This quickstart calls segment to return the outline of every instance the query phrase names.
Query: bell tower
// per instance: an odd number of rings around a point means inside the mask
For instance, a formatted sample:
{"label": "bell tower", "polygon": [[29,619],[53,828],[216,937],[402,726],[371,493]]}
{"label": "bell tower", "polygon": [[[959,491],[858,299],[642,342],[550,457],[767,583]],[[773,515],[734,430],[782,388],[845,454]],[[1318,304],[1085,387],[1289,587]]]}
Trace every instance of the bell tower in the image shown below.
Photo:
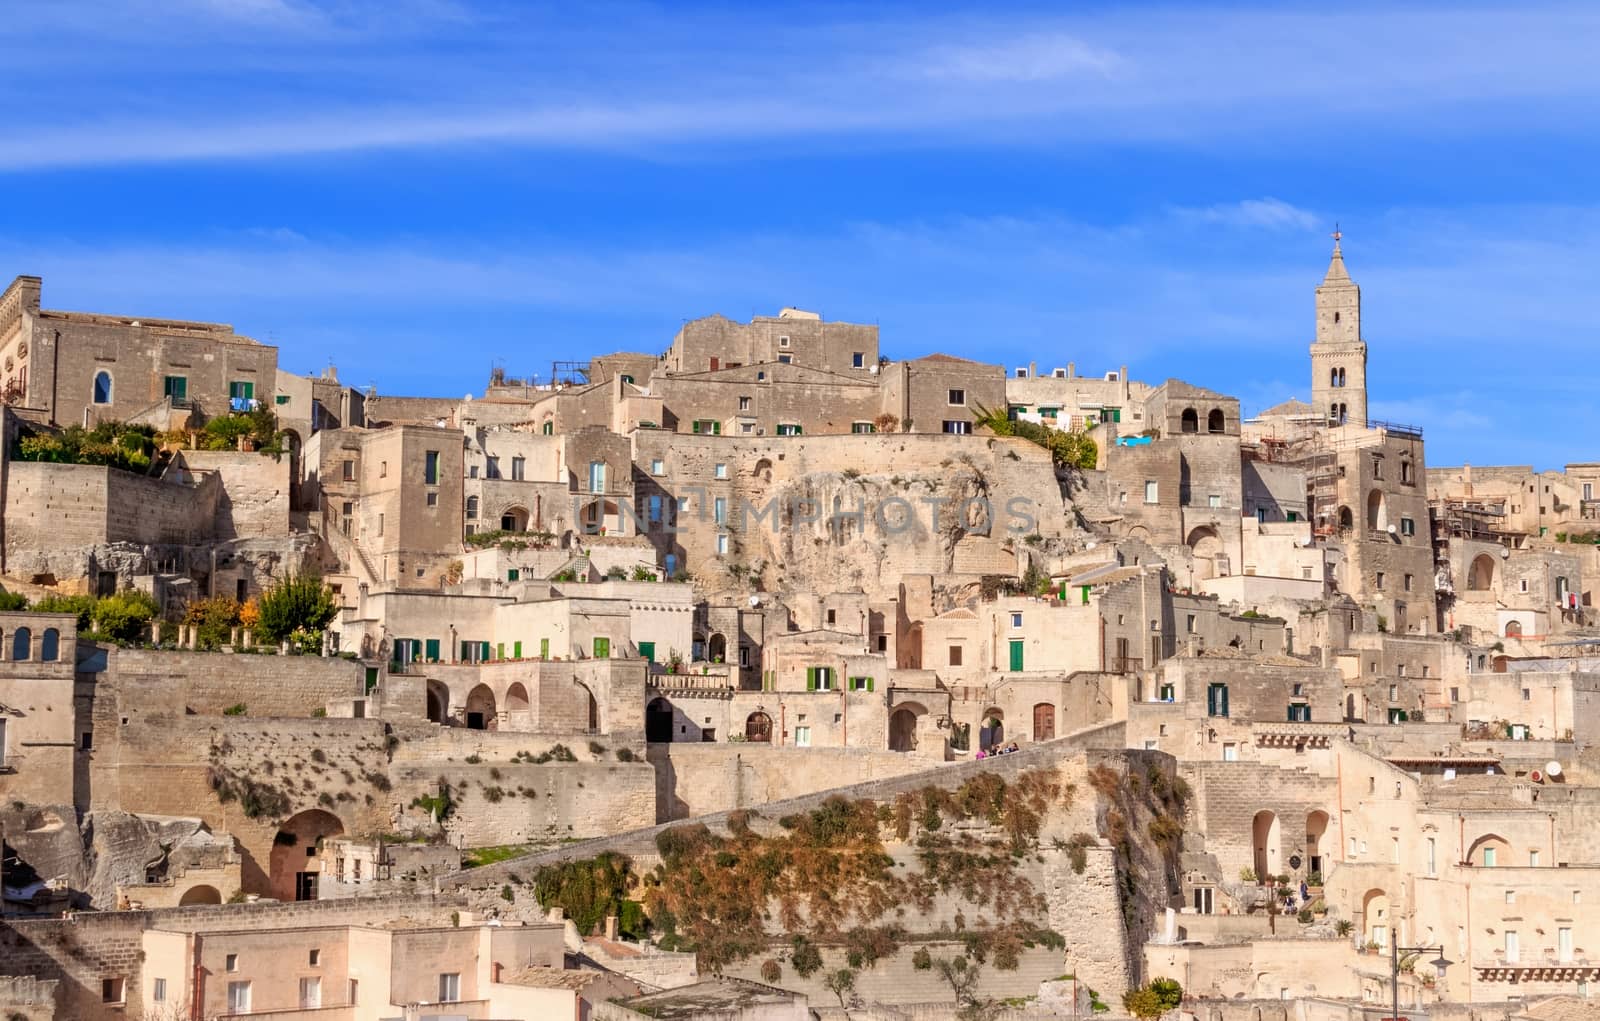
{"label": "bell tower", "polygon": [[1341,233],[1336,228],[1330,267],[1315,294],[1316,334],[1310,348],[1312,375],[1312,407],[1327,425],[1353,424],[1367,426],[1366,347],[1360,328],[1360,290],[1347,273],[1340,248]]}

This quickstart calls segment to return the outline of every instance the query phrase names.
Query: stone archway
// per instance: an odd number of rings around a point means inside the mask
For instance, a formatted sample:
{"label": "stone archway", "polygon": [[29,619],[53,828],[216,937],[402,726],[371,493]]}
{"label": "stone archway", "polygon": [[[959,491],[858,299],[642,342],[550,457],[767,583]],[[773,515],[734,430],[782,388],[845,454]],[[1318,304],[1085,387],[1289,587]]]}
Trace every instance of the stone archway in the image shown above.
{"label": "stone archway", "polygon": [[512,683],[506,690],[505,699],[505,708],[508,723],[514,722],[522,728],[528,727],[531,715],[530,700],[526,686],[521,681]]}
{"label": "stone archway", "polygon": [[1217,576],[1217,562],[1223,553],[1223,544],[1215,528],[1209,525],[1198,527],[1190,532],[1186,544],[1190,550],[1195,563],[1195,575],[1198,580],[1206,580]]}
{"label": "stone archway", "polygon": [[1255,814],[1252,824],[1253,867],[1259,881],[1268,883],[1268,877],[1278,875],[1280,856],[1280,830],[1278,818],[1275,813],[1269,810],[1263,810]]}
{"label": "stone archway", "polygon": [[1005,742],[1004,712],[998,707],[991,707],[985,711],[980,721],[979,738],[979,748],[986,751]]}
{"label": "stone archway", "polygon": [[274,840],[270,855],[269,870],[270,895],[281,901],[314,900],[318,897],[317,881],[320,871],[318,845],[323,839],[344,835],[345,829],[338,817],[322,809],[309,809],[293,815],[281,824]]}
{"label": "stone archway", "polygon": [[1329,823],[1329,814],[1319,809],[1308,813],[1306,823],[1306,836],[1305,859],[1307,873],[1321,874],[1324,870],[1323,843]]}
{"label": "stone archway", "polygon": [[1379,532],[1385,531],[1387,527],[1387,510],[1385,496],[1381,489],[1375,488],[1368,493],[1366,522],[1368,530]]}
{"label": "stone archway", "polygon": [[525,507],[519,506],[512,506],[502,511],[500,517],[500,529],[509,532],[524,532],[528,530],[529,513]]}
{"label": "stone archway", "polygon": [[598,702],[592,691],[584,683],[573,681],[578,696],[585,727],[588,733],[597,735],[601,730],[601,723]]}
{"label": "stone archway", "polygon": [[485,684],[478,684],[469,692],[465,703],[466,723],[467,729],[484,730],[498,730],[497,705],[495,696],[491,688]]}
{"label": "stone archway", "polygon": [[426,698],[426,716],[429,721],[443,725],[449,725],[449,692],[447,686],[441,682],[429,679],[427,683]]}
{"label": "stone archway", "polygon": [[707,644],[707,655],[711,662],[716,663],[725,662],[727,641],[724,635],[720,633],[712,633]]}
{"label": "stone archway", "polygon": [[889,725],[889,750],[899,752],[914,752],[918,745],[918,722],[927,712],[926,708],[917,703],[904,703],[895,709],[890,718]]}
{"label": "stone archway", "polygon": [[658,698],[649,703],[646,710],[646,741],[652,743],[670,743],[674,736],[674,714],[671,704],[664,699]]}
{"label": "stone archway", "polygon": [[204,905],[217,905],[222,903],[222,898],[219,890],[209,885],[197,885],[184,892],[179,901],[179,906]]}
{"label": "stone archway", "polygon": [[1490,554],[1482,553],[1475,557],[1471,563],[1468,573],[1468,589],[1474,591],[1491,591],[1494,583],[1495,565],[1494,559]]}
{"label": "stone archway", "polygon": [[772,718],[766,713],[760,710],[750,713],[747,719],[745,729],[745,737],[747,742],[756,743],[770,743],[772,736]]}
{"label": "stone archway", "polygon": [[1391,923],[1389,898],[1384,890],[1375,888],[1365,894],[1362,901],[1362,930],[1366,943],[1375,943],[1381,948],[1388,948]]}
{"label": "stone archway", "polygon": [[1180,432],[1187,434],[1199,433],[1198,424],[1199,422],[1197,410],[1193,408],[1187,408],[1182,411],[1180,422]]}

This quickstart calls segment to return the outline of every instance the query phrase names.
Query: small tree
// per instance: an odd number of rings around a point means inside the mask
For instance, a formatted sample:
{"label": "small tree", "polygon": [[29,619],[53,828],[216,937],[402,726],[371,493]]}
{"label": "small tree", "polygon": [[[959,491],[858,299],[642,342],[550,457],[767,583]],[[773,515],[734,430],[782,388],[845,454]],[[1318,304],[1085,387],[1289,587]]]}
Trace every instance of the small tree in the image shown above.
{"label": "small tree", "polygon": [[28,606],[28,599],[20,593],[5,591],[0,591],[0,611],[17,611],[26,610]]}
{"label": "small tree", "polygon": [[1165,1012],[1159,996],[1152,990],[1147,987],[1128,991],[1123,995],[1124,1008],[1135,1017],[1143,1019],[1155,1019]]}
{"label": "small tree", "polygon": [[154,597],[141,591],[129,589],[95,601],[92,618],[97,631],[119,642],[131,642],[139,640],[150,622],[159,612],[159,607]]}
{"label": "small tree", "polygon": [[287,638],[295,631],[320,632],[332,619],[337,611],[332,592],[317,575],[303,574],[285,580],[264,592],[259,601],[259,620],[257,629],[265,640],[276,642]]}
{"label": "small tree", "polygon": [[853,991],[856,974],[853,970],[846,968],[830,972],[824,980],[825,987],[839,999],[842,1008],[845,1004],[846,996]]}

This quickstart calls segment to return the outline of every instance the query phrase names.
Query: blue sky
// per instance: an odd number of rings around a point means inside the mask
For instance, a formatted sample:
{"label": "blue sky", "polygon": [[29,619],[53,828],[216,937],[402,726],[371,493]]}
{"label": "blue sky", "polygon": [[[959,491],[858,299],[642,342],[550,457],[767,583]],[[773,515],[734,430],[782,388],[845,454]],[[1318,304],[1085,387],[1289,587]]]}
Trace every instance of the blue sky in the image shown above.
{"label": "blue sky", "polygon": [[1182,378],[1239,395],[1248,412],[1307,391],[1313,289],[1324,271],[1335,221],[1363,297],[1373,415],[1426,427],[1429,463],[1561,463],[1599,458],[1600,248],[1599,9],[1591,5],[971,5],[530,4],[429,0],[183,0],[62,3],[13,9],[0,85],[10,120],[0,156],[0,267],[44,276],[46,307],[226,321],[280,347],[283,367],[313,373],[334,361],[343,380],[390,393],[480,393],[491,364],[545,376],[551,361],[616,350],[662,351],[683,319],[716,312],[743,319],[790,304],[879,325],[891,358],[941,350],[994,361],[1101,372],[1127,363],[1136,379]]}

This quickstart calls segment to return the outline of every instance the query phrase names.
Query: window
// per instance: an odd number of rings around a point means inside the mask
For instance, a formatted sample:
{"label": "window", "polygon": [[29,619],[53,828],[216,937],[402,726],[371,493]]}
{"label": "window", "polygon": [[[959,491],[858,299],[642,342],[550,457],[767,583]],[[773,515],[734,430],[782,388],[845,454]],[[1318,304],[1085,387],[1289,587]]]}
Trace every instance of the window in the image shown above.
{"label": "window", "polygon": [[648,497],[647,504],[647,511],[648,521],[652,524],[658,524],[662,521],[663,499],[661,495],[657,494],[653,494]]}
{"label": "window", "polygon": [[1403,576],[1403,590],[1409,592],[1413,590],[1414,578],[1412,574],[1408,573]]}
{"label": "window", "polygon": [[152,1001],[159,1003],[165,1002],[166,998],[166,978],[156,978],[153,980],[152,995]]}
{"label": "window", "polygon": [[[387,478],[387,461],[380,461],[380,465],[379,478]],[[474,472],[477,470],[474,467]]]}
{"label": "window", "polygon": [[1398,701],[1398,685],[1392,683],[1389,687],[1389,701]]}
{"label": "window", "polygon": [[1413,484],[1414,480],[1413,473],[1414,469],[1412,463],[1403,459],[1400,464],[1401,470],[1401,482],[1404,484]]}
{"label": "window", "polygon": [[438,504],[438,494],[434,492],[427,493],[425,502],[427,507],[436,507]]}
{"label": "window", "polygon": [[102,1002],[109,1004],[119,1004],[124,1002],[125,992],[125,980],[120,977],[102,979]]}
{"label": "window", "polygon": [[92,398],[94,404],[109,404],[112,400],[112,381],[109,372],[102,370],[96,374],[93,381]]}
{"label": "window", "polygon": [[526,458],[518,456],[512,458],[512,481],[525,481],[525,472]]}
{"label": "window", "polygon": [[1437,842],[1435,837],[1428,837],[1425,842],[1426,864],[1426,874],[1430,876],[1436,875],[1436,862]]}
{"label": "window", "polygon": [[1529,867],[1538,867],[1540,863],[1540,855],[1538,850],[1529,850]]}
{"label": "window", "polygon": [[1159,487],[1157,482],[1153,480],[1147,480],[1144,485],[1144,503],[1148,505],[1156,505],[1159,501]]}
{"label": "window", "polygon": [[651,474],[656,476],[663,475],[665,471],[664,466],[664,460],[659,458],[654,458],[651,462]]}
{"label": "window", "polygon": [[855,368],[863,368],[865,364],[864,359],[864,352],[853,352],[852,359],[852,366]]}
{"label": "window", "polygon": [[780,347],[787,348],[791,346],[790,337],[786,336],[779,336],[778,341]]}
{"label": "window", "polygon": [[1014,629],[1020,629],[1023,625],[1023,612],[1011,612],[1011,627]]}
{"label": "window", "polygon": [[1415,523],[1413,519],[1409,517],[1402,517],[1400,523],[1400,532],[1402,536],[1415,536]]}
{"label": "window", "polygon": [[428,485],[437,485],[439,480],[439,451],[425,451],[424,483]]}
{"label": "window", "polygon": [[788,354],[780,354],[777,361],[781,364],[792,364],[792,355]]}
{"label": "window", "polygon": [[1520,944],[1519,935],[1516,930],[1506,930],[1505,935],[1505,959],[1508,964],[1518,963],[1520,959]]}
{"label": "window", "polygon": [[1227,717],[1229,713],[1229,705],[1228,688],[1226,684],[1218,683],[1213,683],[1208,686],[1207,695],[1207,701],[1208,715],[1214,717]]}
{"label": "window", "polygon": [[1558,963],[1570,963],[1573,958],[1572,931],[1571,927],[1559,927],[1558,932]]}
{"label": "window", "polygon": [[776,428],[777,435],[782,436],[797,436],[802,434],[802,428],[799,424],[791,423],[779,423]]}
{"label": "window", "polygon": [[588,485],[590,493],[604,493],[606,484],[606,464],[602,461],[594,461],[589,464],[588,477]]}
{"label": "window", "polygon": [[964,389],[950,389],[948,392],[948,404],[952,406],[966,406],[965,393]]}
{"label": "window", "polygon": [[1207,500],[1207,507],[1213,509],[1221,508],[1221,497],[1217,494],[1209,494]]}
{"label": "window", "polygon": [[460,973],[440,973],[439,978],[439,1002],[443,1003],[456,1002],[460,1001]]}
{"label": "window", "polygon": [[378,536],[383,536],[385,531],[385,513],[379,513],[377,521],[377,525],[376,532]]}
{"label": "window", "polygon": [[163,390],[164,396],[175,402],[185,401],[187,397],[187,379],[183,376],[164,376]]}
{"label": "window", "polygon": [[1511,905],[1515,904],[1515,891],[1510,889],[1504,890],[1504,904]]}
{"label": "window", "polygon": [[942,431],[946,434],[966,435],[971,433],[971,423],[964,420],[944,420],[942,424]]}
{"label": "window", "polygon": [[717,534],[716,541],[716,550],[718,555],[726,555],[729,550],[729,536],[725,533]]}
{"label": "window", "polygon": [[1483,849],[1483,867],[1496,867],[1497,863],[1497,848],[1490,846]]}
{"label": "window", "polygon": [[469,519],[476,519],[479,515],[479,498],[476,496],[469,496],[466,501],[466,517]]}
{"label": "window", "polygon": [[1238,761],[1238,743],[1230,742],[1223,743],[1223,761],[1228,762]]}
{"label": "window", "polygon": [[833,668],[826,666],[807,667],[807,691],[824,691],[835,690]]}
{"label": "window", "polygon": [[864,676],[858,676],[849,678],[849,685],[848,690],[858,692],[862,691],[871,692],[874,686],[873,678]]}
{"label": "window", "polygon": [[225,972],[238,972],[238,954],[227,954],[225,957]]}
{"label": "window", "polygon": [[348,996],[348,1005],[355,1006],[359,1004],[359,984],[358,979],[349,979]]}
{"label": "window", "polygon": [[228,983],[227,1005],[229,1013],[242,1014],[251,1013],[251,983],[246,981]]}
{"label": "window", "polygon": [[717,463],[714,468],[714,477],[720,480],[724,480],[728,478],[728,467],[726,463]]}
{"label": "window", "polygon": [[963,650],[961,646],[957,645],[950,645],[948,648],[948,666],[961,666],[963,663]]}
{"label": "window", "polygon": [[877,431],[874,422],[857,421],[852,423],[852,434],[872,434]]}
{"label": "window", "polygon": [[1196,625],[1197,619],[1195,614],[1188,614],[1186,620],[1186,632],[1192,634],[1196,632]]}
{"label": "window", "polygon": [[738,399],[738,410],[743,411],[747,411],[751,409],[751,398],[748,396],[740,396]]}
{"label": "window", "polygon": [[[475,464],[468,467],[468,477],[472,479],[478,479],[480,472],[479,466]],[[381,477],[386,477],[386,465],[385,470],[379,473]]]}
{"label": "window", "polygon": [[308,965],[314,967],[319,966],[320,962],[320,949],[314,948],[308,952]]}
{"label": "window", "polygon": [[1287,718],[1288,722],[1311,722],[1311,708],[1308,704],[1302,703],[1291,703],[1288,707],[1288,711]]}
{"label": "window", "polygon": [[797,747],[811,747],[811,728],[808,726],[796,726],[795,731],[795,743]]}
{"label": "window", "polygon": [[301,1009],[315,1009],[321,1007],[321,977],[302,977],[299,981],[299,1005]]}
{"label": "window", "polygon": [[1378,571],[1375,575],[1375,587],[1380,590],[1384,589],[1386,576],[1384,571]]}
{"label": "window", "polygon": [[342,481],[353,481],[355,478],[355,461],[347,459],[342,462]]}

